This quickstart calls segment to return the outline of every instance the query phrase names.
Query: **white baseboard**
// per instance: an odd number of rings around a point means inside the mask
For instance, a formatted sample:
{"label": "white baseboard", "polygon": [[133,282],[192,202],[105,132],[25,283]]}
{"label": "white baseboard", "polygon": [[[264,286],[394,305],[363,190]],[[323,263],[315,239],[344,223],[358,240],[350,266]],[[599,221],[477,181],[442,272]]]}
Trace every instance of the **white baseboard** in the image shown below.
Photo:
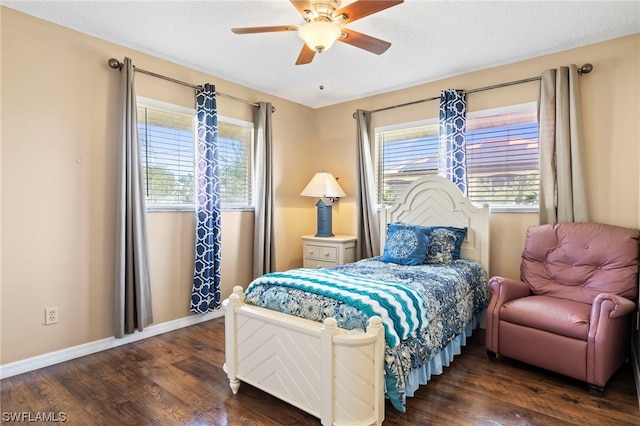
{"label": "white baseboard", "polygon": [[0,379],[6,378],[87,355],[116,347],[195,324],[224,316],[224,309],[214,311],[204,314],[194,315],[150,326],[146,328],[142,331],[127,335],[122,338],[111,337],[71,347],[37,356],[6,364],[0,366]]}

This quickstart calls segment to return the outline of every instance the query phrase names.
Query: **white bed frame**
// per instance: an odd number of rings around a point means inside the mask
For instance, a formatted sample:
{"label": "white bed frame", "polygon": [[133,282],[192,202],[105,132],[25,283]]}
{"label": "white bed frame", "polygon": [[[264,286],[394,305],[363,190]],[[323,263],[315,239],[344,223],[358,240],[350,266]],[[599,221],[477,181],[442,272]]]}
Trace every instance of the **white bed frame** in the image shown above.
{"label": "white bed frame", "polygon": [[[371,317],[366,332],[349,331],[338,328],[333,318],[326,319],[323,324],[244,303],[243,287],[237,286],[230,297],[222,303],[225,307],[226,361],[224,368],[229,378],[232,392],[237,394],[241,381],[250,384],[319,418],[323,425],[381,425],[384,419],[384,330],[378,317]],[[462,257],[478,261],[489,271],[489,210],[487,206],[481,209],[474,207],[453,183],[437,176],[428,176],[413,182],[394,206],[381,212],[380,219],[381,248],[385,246],[386,224],[399,221],[410,224],[429,226],[438,225],[468,227],[467,237],[462,248]]]}

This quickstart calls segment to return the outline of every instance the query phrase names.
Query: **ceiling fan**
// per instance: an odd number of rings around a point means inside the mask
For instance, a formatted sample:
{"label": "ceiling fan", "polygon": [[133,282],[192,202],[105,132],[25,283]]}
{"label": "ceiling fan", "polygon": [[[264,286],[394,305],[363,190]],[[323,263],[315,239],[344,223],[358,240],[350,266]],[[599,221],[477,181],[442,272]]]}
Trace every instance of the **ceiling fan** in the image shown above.
{"label": "ceiling fan", "polygon": [[295,65],[307,64],[311,62],[316,54],[328,50],[333,44],[337,40],[379,55],[383,53],[390,47],[391,43],[346,28],[342,26],[372,14],[402,3],[404,0],[358,0],[340,8],[340,0],[290,0],[293,5],[301,14],[307,23],[301,26],[296,25],[232,28],[232,32],[239,34],[291,31],[298,31],[298,35],[305,41]]}

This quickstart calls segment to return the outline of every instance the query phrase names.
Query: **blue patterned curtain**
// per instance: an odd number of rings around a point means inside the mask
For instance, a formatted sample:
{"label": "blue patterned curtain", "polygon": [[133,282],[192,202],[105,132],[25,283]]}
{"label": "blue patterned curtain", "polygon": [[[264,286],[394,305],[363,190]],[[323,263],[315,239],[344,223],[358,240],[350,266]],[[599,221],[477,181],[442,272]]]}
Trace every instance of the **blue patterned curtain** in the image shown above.
{"label": "blue patterned curtain", "polygon": [[466,158],[466,93],[461,90],[450,89],[441,91],[440,107],[439,130],[440,146],[439,165],[439,174],[456,184],[465,196],[467,195]]}
{"label": "blue patterned curtain", "polygon": [[190,310],[197,313],[203,313],[220,308],[221,231],[220,210],[220,190],[218,148],[217,112],[215,86],[206,83],[204,89],[197,91],[196,98],[197,132],[196,151],[196,216],[197,220],[196,229],[194,279]]}

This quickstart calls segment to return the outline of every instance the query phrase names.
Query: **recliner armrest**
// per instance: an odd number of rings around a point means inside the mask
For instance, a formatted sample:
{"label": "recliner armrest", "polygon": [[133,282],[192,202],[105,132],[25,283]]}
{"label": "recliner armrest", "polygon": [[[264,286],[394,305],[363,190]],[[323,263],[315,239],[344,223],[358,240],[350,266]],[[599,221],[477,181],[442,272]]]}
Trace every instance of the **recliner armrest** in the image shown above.
{"label": "recliner armrest", "polygon": [[489,287],[494,297],[497,297],[497,306],[500,306],[509,301],[512,300],[530,295],[529,285],[521,281],[498,276],[494,276],[489,281]]}
{"label": "recliner armrest", "polygon": [[[631,313],[635,310],[636,306],[634,302],[624,297],[615,294],[607,293],[600,293],[594,300],[592,307],[592,323],[594,315],[602,316],[605,312],[609,318],[616,318],[625,316]],[[612,303],[605,303],[610,302]]]}
{"label": "recliner armrest", "polygon": [[636,309],[635,303],[627,298],[618,295],[607,293],[602,293],[596,296],[592,305],[587,340],[587,383],[603,387],[608,379],[628,355],[631,326],[630,314]]}
{"label": "recliner armrest", "polygon": [[529,285],[520,281],[502,277],[496,276],[490,279],[488,284],[492,295],[487,311],[487,320],[486,339],[485,344],[488,351],[495,354],[498,354],[498,327],[500,319],[499,314],[500,309],[503,304],[512,300],[528,296],[530,293]]}

